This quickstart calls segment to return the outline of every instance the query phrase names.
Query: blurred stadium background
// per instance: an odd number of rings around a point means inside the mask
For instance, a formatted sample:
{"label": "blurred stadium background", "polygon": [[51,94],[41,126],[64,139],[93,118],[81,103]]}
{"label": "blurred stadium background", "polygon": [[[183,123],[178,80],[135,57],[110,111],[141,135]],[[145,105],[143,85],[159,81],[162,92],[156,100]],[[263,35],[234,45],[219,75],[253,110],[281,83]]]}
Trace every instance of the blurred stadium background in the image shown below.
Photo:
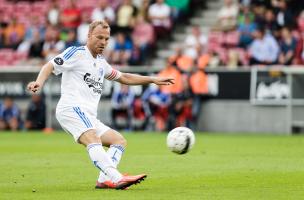
{"label": "blurred stadium background", "polygon": [[160,76],[174,76],[177,84],[169,87],[139,86],[125,87],[109,82],[105,83],[104,94],[99,107],[99,117],[107,124],[121,130],[167,131],[176,126],[187,126],[197,131],[224,132],[254,132],[288,134],[301,131],[304,126],[303,107],[304,103],[303,76],[304,50],[303,46],[304,28],[304,3],[300,0],[157,0],[94,0],[80,1],[74,0],[18,1],[0,0],[0,129],[22,130],[51,128],[60,129],[54,117],[54,110],[60,94],[60,77],[51,77],[41,94],[32,97],[25,90],[26,84],[35,78],[42,65],[69,46],[85,45],[89,22],[93,20],[106,19],[111,26],[112,36],[105,54],[109,62],[116,68],[122,71],[144,74],[156,74]]}
{"label": "blurred stadium background", "polygon": [[[78,1],[64,0],[26,1],[0,0],[0,195],[0,199],[116,199],[200,199],[262,199],[269,200],[304,199],[303,135],[289,136],[293,133],[301,133],[304,126],[304,0],[92,0]],[[35,79],[42,65],[69,46],[85,45],[89,22],[98,19],[106,19],[111,26],[112,34],[105,56],[114,67],[125,72],[175,77],[177,83],[171,87],[139,86],[128,87],[106,81],[98,112],[99,118],[108,125],[121,131],[128,141],[128,147],[119,169],[123,172],[133,173],[146,172],[149,178],[140,185],[122,192],[93,189],[98,172],[91,164],[81,146],[74,144],[68,134],[64,134],[53,114],[60,95],[60,77],[51,76],[40,95],[31,96],[26,90],[27,83]],[[196,132],[196,143],[193,149],[184,156],[178,156],[169,151],[165,145],[166,135],[156,133],[165,132],[176,126],[188,126]],[[52,131],[54,128],[54,134],[38,134]]]}

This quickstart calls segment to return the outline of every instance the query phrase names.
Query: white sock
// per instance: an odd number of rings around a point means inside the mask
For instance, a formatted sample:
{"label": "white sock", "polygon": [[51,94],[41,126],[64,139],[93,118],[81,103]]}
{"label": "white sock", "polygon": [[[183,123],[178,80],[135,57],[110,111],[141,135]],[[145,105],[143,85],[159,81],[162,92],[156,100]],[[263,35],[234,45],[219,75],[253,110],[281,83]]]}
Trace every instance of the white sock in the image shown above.
{"label": "white sock", "polygon": [[115,167],[117,167],[125,150],[124,146],[115,144],[113,145],[111,145],[107,152],[107,153],[111,159]]}
{"label": "white sock", "polygon": [[[122,155],[124,152],[125,148],[121,145],[111,145],[107,152],[107,153],[111,159],[116,169],[121,159]],[[111,179],[107,176],[101,170],[98,178],[98,182],[104,182],[109,180]]]}
{"label": "white sock", "polygon": [[112,161],[109,157],[108,155],[103,148],[101,143],[92,143],[87,146],[87,149],[90,157],[95,166],[112,180],[114,183],[119,181],[122,177],[122,176],[115,167],[114,163]]}

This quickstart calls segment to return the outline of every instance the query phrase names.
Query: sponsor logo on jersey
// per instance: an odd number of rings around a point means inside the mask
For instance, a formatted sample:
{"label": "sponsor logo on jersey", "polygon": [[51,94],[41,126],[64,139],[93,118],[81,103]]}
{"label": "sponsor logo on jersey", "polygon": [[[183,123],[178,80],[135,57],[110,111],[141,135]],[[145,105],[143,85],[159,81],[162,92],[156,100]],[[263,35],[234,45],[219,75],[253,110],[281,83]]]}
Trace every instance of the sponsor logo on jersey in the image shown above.
{"label": "sponsor logo on jersey", "polygon": [[54,60],[54,62],[58,65],[63,65],[64,62],[62,58],[58,57],[57,56]]}
{"label": "sponsor logo on jersey", "polygon": [[84,80],[86,84],[87,84],[89,88],[92,88],[94,93],[96,93],[101,94],[103,87],[102,78],[100,77],[101,78],[96,78],[92,76],[91,75],[90,73],[86,73],[84,76]]}

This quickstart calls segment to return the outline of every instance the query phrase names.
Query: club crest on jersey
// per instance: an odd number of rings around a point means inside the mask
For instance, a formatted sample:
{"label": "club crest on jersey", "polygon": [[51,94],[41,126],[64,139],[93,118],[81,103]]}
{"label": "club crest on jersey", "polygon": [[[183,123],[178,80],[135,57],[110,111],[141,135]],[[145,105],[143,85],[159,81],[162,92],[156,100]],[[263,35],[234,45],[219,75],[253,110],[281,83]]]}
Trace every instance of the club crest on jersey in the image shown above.
{"label": "club crest on jersey", "polygon": [[64,62],[62,58],[58,57],[57,56],[54,60],[54,62],[58,65],[63,65]]}
{"label": "club crest on jersey", "polygon": [[90,73],[86,73],[84,76],[84,80],[86,84],[87,84],[89,88],[92,88],[94,93],[96,93],[101,94],[103,87],[102,78],[100,78],[96,79],[95,77],[91,76],[91,74]]}

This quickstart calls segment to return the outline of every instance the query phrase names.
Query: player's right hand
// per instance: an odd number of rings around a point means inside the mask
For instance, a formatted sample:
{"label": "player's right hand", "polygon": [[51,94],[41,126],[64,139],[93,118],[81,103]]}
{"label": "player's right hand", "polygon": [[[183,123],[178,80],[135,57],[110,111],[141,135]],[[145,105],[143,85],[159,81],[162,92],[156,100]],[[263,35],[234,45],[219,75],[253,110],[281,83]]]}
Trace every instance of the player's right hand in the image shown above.
{"label": "player's right hand", "polygon": [[30,82],[27,86],[27,89],[32,92],[34,93],[38,91],[40,88],[40,84],[38,82],[32,81],[34,82]]}

